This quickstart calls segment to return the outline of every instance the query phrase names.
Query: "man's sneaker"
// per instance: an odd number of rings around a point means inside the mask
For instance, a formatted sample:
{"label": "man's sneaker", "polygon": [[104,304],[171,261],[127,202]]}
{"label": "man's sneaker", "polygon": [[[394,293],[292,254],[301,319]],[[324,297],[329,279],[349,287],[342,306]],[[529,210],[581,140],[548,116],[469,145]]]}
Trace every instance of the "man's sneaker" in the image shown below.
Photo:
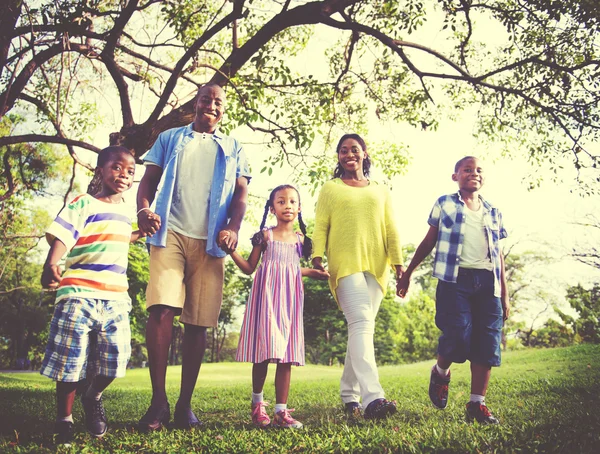
{"label": "man's sneaker", "polygon": [[101,396],[99,400],[82,395],[81,400],[85,415],[85,426],[89,433],[95,437],[100,438],[104,436],[108,429],[108,424]]}
{"label": "man's sneaker", "polygon": [[264,428],[270,425],[271,421],[264,408],[269,405],[267,402],[261,401],[262,402],[253,403],[251,407],[252,409],[251,413],[252,417],[252,421],[254,425],[260,428]]}
{"label": "man's sneaker", "polygon": [[440,409],[446,408],[448,401],[448,389],[451,377],[449,370],[447,377],[443,377],[439,374],[435,365],[432,368],[429,387],[429,395],[430,399],[434,406]]}
{"label": "man's sneaker", "polygon": [[72,441],[73,435],[73,422],[69,421],[57,421],[54,426],[55,442],[57,444],[68,444]]}
{"label": "man's sneaker", "polygon": [[160,429],[168,424],[170,419],[170,408],[168,402],[161,406],[155,406],[151,405],[145,414],[139,421],[138,425],[138,429],[143,432],[148,432]]}
{"label": "man's sneaker", "polygon": [[350,418],[359,418],[361,415],[361,405],[357,402],[349,402],[345,404],[345,411],[346,415]]}
{"label": "man's sneaker", "polygon": [[185,430],[189,430],[202,425],[202,424],[189,406],[183,407],[176,405],[174,414],[173,423],[173,427]]}
{"label": "man's sneaker", "polygon": [[281,428],[291,428],[298,429],[303,427],[303,424],[291,417],[290,413],[294,411],[294,409],[286,409],[276,413],[273,422],[273,426]]}
{"label": "man's sneaker", "polygon": [[488,408],[484,403],[478,402],[468,402],[466,405],[466,416],[468,421],[471,422],[474,420],[481,424],[487,425],[488,424],[499,424],[498,419],[494,417]]}
{"label": "man's sneaker", "polygon": [[390,415],[394,414],[397,410],[395,401],[389,401],[383,398],[379,398],[369,403],[364,412],[364,419],[383,419]]}

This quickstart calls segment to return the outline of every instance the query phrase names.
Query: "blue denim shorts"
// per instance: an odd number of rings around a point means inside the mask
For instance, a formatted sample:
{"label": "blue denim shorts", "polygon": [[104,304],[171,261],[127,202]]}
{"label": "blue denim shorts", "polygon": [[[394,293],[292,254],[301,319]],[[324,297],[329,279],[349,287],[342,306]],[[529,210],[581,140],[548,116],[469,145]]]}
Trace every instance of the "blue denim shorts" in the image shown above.
{"label": "blue denim shorts", "polygon": [[492,366],[499,366],[501,362],[501,345],[503,321],[503,312],[500,298],[494,296],[494,276],[492,271],[460,268],[456,284],[439,280],[436,292],[436,324],[443,334],[439,337],[438,354],[453,362],[463,363],[467,360],[477,364]]}
{"label": "blue denim shorts", "polygon": [[72,297],[57,302],[51,323],[45,355],[40,372],[41,374],[58,381],[69,382],[76,382],[85,378],[87,364],[89,353],[89,336],[92,331],[97,332],[97,342],[95,358],[96,374],[112,378],[123,377],[131,354],[131,336],[129,316],[131,309],[131,301],[115,301]]}

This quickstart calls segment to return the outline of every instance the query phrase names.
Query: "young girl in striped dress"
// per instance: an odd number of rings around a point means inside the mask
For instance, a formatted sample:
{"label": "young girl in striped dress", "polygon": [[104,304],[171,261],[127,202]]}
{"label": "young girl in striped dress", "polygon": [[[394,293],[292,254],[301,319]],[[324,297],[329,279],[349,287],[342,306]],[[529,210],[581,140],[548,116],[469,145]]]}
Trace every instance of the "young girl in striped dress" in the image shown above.
{"label": "young girl in striped dress", "polygon": [[[301,216],[299,192],[292,186],[283,184],[272,191],[266,205],[260,229],[252,238],[253,248],[247,261],[234,251],[231,255],[237,266],[246,274],[253,274],[262,255],[262,260],[254,279],[241,330],[236,360],[253,363],[252,380],[252,422],[259,427],[267,427],[271,421],[264,408],[267,404],[263,399],[263,389],[269,363],[277,363],[275,382],[276,398],[273,425],[282,428],[301,428],[302,424],[289,415],[294,410],[286,408],[289,390],[292,365],[303,366],[305,359],[303,324],[303,305],[304,293],[302,276],[326,280],[329,276],[326,271],[300,267],[300,257],[309,258],[312,250],[312,242],[306,235],[306,228]],[[276,216],[277,224],[274,228],[263,229],[269,212]],[[297,217],[303,235],[296,233],[293,228]]]}

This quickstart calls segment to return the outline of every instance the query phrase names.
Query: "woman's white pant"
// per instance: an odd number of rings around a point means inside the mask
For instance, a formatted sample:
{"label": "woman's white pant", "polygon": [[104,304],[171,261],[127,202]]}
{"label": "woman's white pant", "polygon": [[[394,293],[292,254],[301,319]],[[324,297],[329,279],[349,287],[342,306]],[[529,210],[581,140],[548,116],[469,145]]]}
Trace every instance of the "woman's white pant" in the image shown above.
{"label": "woman's white pant", "polygon": [[339,304],[348,323],[348,339],[345,363],[340,385],[341,400],[345,404],[351,402],[360,402],[361,396],[363,408],[376,399],[384,397],[384,392],[379,382],[379,377],[375,360],[374,341],[375,320],[383,297],[383,291],[373,276],[365,272],[361,272],[339,279],[336,292]]}

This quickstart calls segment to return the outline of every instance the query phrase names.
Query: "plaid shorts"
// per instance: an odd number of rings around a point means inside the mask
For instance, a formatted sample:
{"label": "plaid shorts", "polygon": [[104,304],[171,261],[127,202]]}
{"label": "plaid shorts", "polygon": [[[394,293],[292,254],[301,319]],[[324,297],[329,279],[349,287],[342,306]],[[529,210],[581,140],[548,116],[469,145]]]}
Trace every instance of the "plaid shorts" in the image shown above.
{"label": "plaid shorts", "polygon": [[131,354],[131,335],[129,317],[132,302],[81,298],[69,298],[57,302],[51,323],[48,341],[40,373],[57,381],[70,382],[77,382],[85,378],[90,346],[90,334],[94,331],[97,335],[97,343],[94,355],[96,374],[112,378],[123,377]]}

